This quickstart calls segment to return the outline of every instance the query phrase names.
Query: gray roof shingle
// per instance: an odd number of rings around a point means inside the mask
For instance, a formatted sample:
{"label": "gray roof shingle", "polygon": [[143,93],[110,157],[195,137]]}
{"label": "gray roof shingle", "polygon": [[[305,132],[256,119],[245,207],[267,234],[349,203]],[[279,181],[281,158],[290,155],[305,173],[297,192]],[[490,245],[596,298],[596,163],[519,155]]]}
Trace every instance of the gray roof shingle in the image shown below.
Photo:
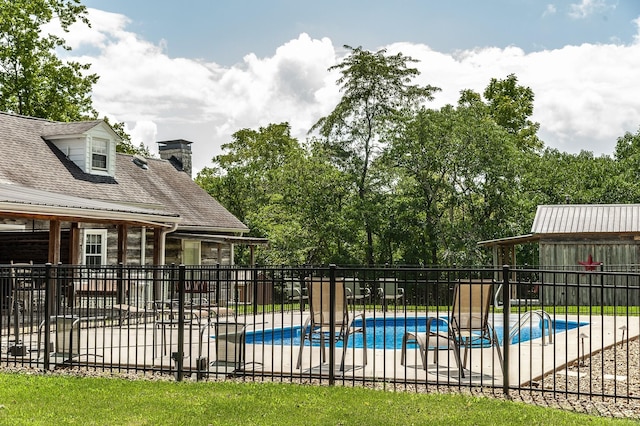
{"label": "gray roof shingle", "polygon": [[0,156],[0,183],[12,183],[45,191],[116,203],[160,210],[180,215],[182,219],[179,229],[225,232],[249,232],[246,226],[194,182],[186,173],[176,170],[167,160],[149,159],[147,171],[134,164],[130,155],[117,154],[115,178],[86,174],[52,144],[45,141],[45,137],[81,134],[100,124],[100,120],[75,123],[58,123],[40,119],[9,114],[0,112],[0,145],[3,152]]}

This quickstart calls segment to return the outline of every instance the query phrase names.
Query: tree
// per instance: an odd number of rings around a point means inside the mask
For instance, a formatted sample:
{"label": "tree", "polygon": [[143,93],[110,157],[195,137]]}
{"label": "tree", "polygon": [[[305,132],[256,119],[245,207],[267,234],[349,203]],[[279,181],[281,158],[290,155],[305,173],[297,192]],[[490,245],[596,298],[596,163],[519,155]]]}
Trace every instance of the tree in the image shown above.
{"label": "tree", "polygon": [[395,246],[402,248],[399,252],[406,263],[445,264],[468,264],[480,260],[476,242],[497,236],[509,225],[510,206],[514,197],[515,177],[513,163],[516,154],[514,137],[495,122],[478,94],[464,91],[457,107],[447,105],[439,110],[423,109],[408,123],[406,130],[395,139],[385,160],[397,168],[397,183],[392,192],[396,205],[391,216],[396,218]]}
{"label": "tree", "polygon": [[85,7],[77,0],[0,0],[0,110],[58,121],[73,121],[96,117],[96,111],[92,108],[91,91],[98,78],[97,74],[87,74],[90,65],[71,61],[63,61],[56,55],[56,49],[71,50],[62,37],[50,34],[43,34],[43,27],[55,21],[59,22],[60,27],[66,32],[74,22],[80,21],[88,25]]}
{"label": "tree", "polygon": [[[250,228],[252,236],[272,238],[269,231],[281,222],[281,218],[289,218],[286,213],[281,213],[282,195],[281,168],[288,163],[296,163],[295,158],[302,156],[302,150],[297,141],[290,136],[290,127],[288,123],[269,124],[257,130],[243,129],[234,133],[230,142],[222,146],[223,153],[213,159],[213,166],[205,168],[196,177],[196,182]],[[271,261],[282,261],[281,256],[272,256]],[[296,224],[292,220],[288,227],[297,228]],[[242,257],[243,253],[238,249],[237,256]]]}
{"label": "tree", "polygon": [[371,169],[373,162],[385,146],[389,137],[399,131],[405,118],[418,108],[425,100],[430,100],[437,88],[430,86],[422,87],[411,83],[412,79],[419,74],[418,70],[408,65],[416,60],[401,54],[388,55],[385,49],[373,53],[359,47],[344,46],[352,52],[341,62],[328,70],[338,70],[341,75],[337,81],[344,95],[332,112],[327,116],[322,118],[312,127],[311,131],[317,130],[324,139],[334,164],[350,178],[359,204],[356,209],[360,215],[360,226],[364,231],[366,252],[365,261],[368,265],[374,263],[374,226],[379,209],[375,204],[375,183]]}
{"label": "tree", "polygon": [[614,154],[616,161],[620,168],[621,179],[617,186],[621,192],[621,196],[626,202],[635,203],[640,202],[640,129],[634,134],[627,132],[621,137],[618,138]]}
{"label": "tree", "polygon": [[[301,146],[298,141],[290,136],[290,126],[286,123],[268,125],[257,130],[245,129],[235,132],[230,143],[223,145],[223,153],[213,159],[214,166],[203,169],[196,178],[196,182],[251,228],[251,236],[265,237],[269,239],[269,247],[260,247],[255,251],[256,261],[268,264],[337,263],[355,263],[350,242],[353,238],[343,218],[343,208],[347,185],[342,174],[328,160],[322,145],[313,141],[306,147]],[[247,260],[239,249],[235,260],[239,263]]]}
{"label": "tree", "polygon": [[537,150],[542,148],[542,143],[537,137],[537,132],[540,124],[529,121],[529,117],[533,114],[533,109],[534,93],[530,88],[519,85],[517,78],[514,74],[510,74],[506,79],[500,80],[493,78],[485,90],[484,95],[487,101],[490,112],[497,124],[501,126],[511,133],[519,138],[519,148],[523,150]]}

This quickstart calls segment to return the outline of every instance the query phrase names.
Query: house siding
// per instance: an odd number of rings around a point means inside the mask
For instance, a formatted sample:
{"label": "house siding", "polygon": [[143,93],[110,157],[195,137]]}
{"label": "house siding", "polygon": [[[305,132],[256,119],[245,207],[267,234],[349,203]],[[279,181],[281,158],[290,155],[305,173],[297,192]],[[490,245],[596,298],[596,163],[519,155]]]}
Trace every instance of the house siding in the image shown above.
{"label": "house siding", "polygon": [[[0,232],[0,264],[8,264],[12,261],[18,263],[32,262],[36,264],[45,264],[48,260],[48,246],[49,234],[47,221],[40,221],[12,220],[11,224],[23,224],[29,231],[8,231]],[[230,256],[232,252],[230,245],[202,241],[201,246],[201,265],[228,265],[232,263]],[[142,265],[142,227],[127,227],[127,243],[126,264],[131,265]],[[118,231],[113,225],[91,225],[83,224],[80,229],[107,229],[107,265],[118,265]],[[182,264],[182,247],[181,240],[168,238],[166,241],[165,264]],[[145,229],[145,248],[144,265],[153,265],[154,247],[154,229]],[[61,263],[71,263],[69,257],[69,223],[63,221],[61,236]],[[80,249],[84,246],[82,240]]]}

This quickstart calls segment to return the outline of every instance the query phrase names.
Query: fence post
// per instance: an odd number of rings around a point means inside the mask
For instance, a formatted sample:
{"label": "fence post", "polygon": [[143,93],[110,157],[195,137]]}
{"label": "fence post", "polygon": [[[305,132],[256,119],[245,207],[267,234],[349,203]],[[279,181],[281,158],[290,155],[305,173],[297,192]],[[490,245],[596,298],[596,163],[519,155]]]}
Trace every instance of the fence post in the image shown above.
{"label": "fence post", "polygon": [[[220,305],[221,295],[221,286],[220,273],[221,275],[220,266],[220,262],[215,265],[216,274],[215,272],[215,295],[214,293],[215,301],[215,306],[222,306]],[[228,300],[228,295],[226,295],[226,290],[225,292],[225,297],[224,306],[227,306]]]}
{"label": "fence post", "polygon": [[[170,268],[169,278],[169,282],[168,295],[170,300],[173,300],[175,296],[176,278],[176,273],[175,275],[176,267],[175,263],[171,263]],[[161,291],[161,296],[157,299],[159,300],[165,298],[162,294],[163,292]]]}
{"label": "fence post", "polygon": [[330,325],[329,330],[330,334],[329,345],[329,385],[331,386],[335,384],[335,348],[336,344],[335,340],[336,318],[336,287],[335,289],[336,281],[335,277],[336,271],[336,264],[330,264],[330,270],[329,303],[330,307],[329,316]]}
{"label": "fence post", "polygon": [[49,372],[50,364],[50,354],[49,349],[51,344],[50,327],[50,304],[52,280],[52,263],[45,263],[45,292],[44,315],[44,370]]}
{"label": "fence post", "polygon": [[178,291],[178,326],[177,351],[175,359],[177,371],[176,376],[176,381],[182,381],[183,377],[184,347],[184,339],[185,319],[184,315],[185,305],[185,284],[186,276],[185,269],[186,269],[184,264],[179,264]]}
{"label": "fence post", "polygon": [[118,303],[125,303],[125,296],[126,292],[124,290],[124,266],[123,262],[119,262],[117,270],[117,280],[116,299]]}
{"label": "fence post", "polygon": [[258,314],[258,279],[257,275],[258,271],[257,267],[254,263],[251,267],[251,271],[252,293],[252,307],[254,316]]}
{"label": "fence post", "polygon": [[503,391],[505,396],[509,396],[509,346],[510,348],[509,336],[510,332],[509,327],[510,305],[511,291],[511,285],[509,280],[510,270],[509,265],[503,265],[503,285],[502,289],[503,293]]}

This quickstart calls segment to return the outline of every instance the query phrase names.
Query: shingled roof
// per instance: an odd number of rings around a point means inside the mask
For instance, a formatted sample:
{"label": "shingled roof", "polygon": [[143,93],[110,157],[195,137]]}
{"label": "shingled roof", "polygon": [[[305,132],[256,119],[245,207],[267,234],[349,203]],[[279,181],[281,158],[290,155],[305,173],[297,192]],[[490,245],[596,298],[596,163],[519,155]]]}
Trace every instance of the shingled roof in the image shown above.
{"label": "shingled roof", "polygon": [[178,229],[191,231],[248,233],[246,226],[194,182],[186,173],[176,170],[167,160],[147,159],[148,168],[144,169],[133,162],[133,155],[117,154],[115,177],[97,176],[85,173],[46,138],[67,135],[81,135],[97,126],[107,125],[101,120],[73,123],[61,123],[0,112],[0,145],[2,152],[0,156],[0,183],[11,183],[50,192],[161,211],[179,215],[182,220]]}

